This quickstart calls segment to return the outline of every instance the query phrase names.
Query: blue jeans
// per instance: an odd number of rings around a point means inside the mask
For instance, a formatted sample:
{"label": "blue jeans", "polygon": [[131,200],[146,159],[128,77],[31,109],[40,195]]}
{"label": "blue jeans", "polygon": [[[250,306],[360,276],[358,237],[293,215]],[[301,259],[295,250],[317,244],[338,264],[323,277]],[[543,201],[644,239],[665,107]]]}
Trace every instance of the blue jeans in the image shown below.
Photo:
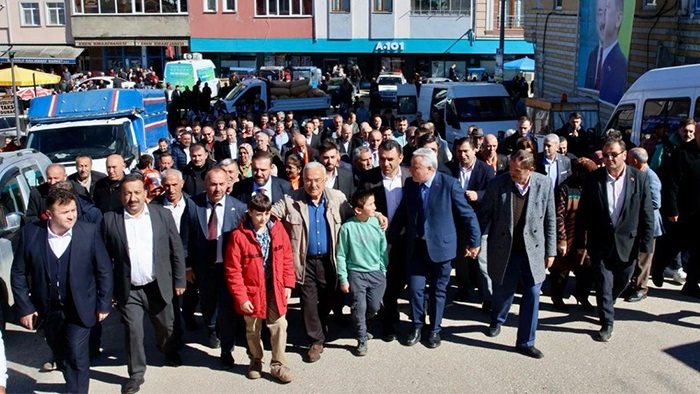
{"label": "blue jeans", "polygon": [[493,282],[493,299],[491,321],[491,326],[500,326],[505,322],[514,298],[515,291],[518,283],[522,283],[523,293],[521,300],[516,343],[516,347],[527,347],[534,346],[536,329],[538,324],[539,296],[542,282],[534,283],[527,255],[523,253],[512,253],[510,257],[502,283]]}

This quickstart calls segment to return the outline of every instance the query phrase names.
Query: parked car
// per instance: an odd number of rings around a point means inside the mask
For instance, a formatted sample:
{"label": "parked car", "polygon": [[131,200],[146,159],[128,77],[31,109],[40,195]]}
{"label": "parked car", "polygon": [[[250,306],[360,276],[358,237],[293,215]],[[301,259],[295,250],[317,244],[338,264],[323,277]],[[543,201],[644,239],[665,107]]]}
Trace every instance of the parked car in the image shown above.
{"label": "parked car", "polygon": [[118,77],[106,76],[100,76],[89,78],[81,82],[75,87],[77,91],[89,90],[89,82],[91,81],[94,86],[99,86],[100,81],[102,81],[105,89],[119,88],[126,89],[133,89],[135,85],[135,82],[128,81],[124,79]]}
{"label": "parked car", "polygon": [[408,83],[402,73],[383,73],[378,76],[376,81],[379,87],[379,94],[381,97],[383,103],[387,104],[396,105],[397,90],[397,86],[403,84]]}
{"label": "parked car", "polygon": [[445,83],[449,83],[454,82],[450,79],[445,77],[433,77],[422,80],[425,85],[426,84]]}
{"label": "parked car", "polygon": [[11,308],[14,302],[10,285],[10,272],[13,260],[13,248],[18,240],[19,233],[28,204],[30,191],[30,187],[37,186],[46,180],[46,167],[51,164],[48,157],[32,149],[25,149],[12,152],[0,153],[0,327],[4,328],[6,322],[14,319]]}

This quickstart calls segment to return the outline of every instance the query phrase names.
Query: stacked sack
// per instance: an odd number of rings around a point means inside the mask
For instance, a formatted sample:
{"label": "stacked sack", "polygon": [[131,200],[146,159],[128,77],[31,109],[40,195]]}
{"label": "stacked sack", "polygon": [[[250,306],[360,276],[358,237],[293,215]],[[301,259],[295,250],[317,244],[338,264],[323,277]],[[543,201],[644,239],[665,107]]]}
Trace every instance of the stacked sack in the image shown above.
{"label": "stacked sack", "polygon": [[285,81],[270,81],[270,91],[273,100],[278,99],[300,98],[315,97],[323,97],[327,95],[319,89],[312,88],[309,84],[309,80],[303,79],[289,82]]}

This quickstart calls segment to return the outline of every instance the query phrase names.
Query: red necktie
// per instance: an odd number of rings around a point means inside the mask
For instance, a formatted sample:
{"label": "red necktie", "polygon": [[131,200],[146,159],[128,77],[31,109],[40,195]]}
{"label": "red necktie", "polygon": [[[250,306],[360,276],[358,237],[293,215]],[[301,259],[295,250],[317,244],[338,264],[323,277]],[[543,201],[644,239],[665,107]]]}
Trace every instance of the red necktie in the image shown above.
{"label": "red necktie", "polygon": [[218,219],[216,213],[216,208],[218,204],[212,203],[210,202],[212,209],[208,222],[208,240],[217,240],[218,236],[217,231],[218,223]]}
{"label": "red necktie", "polygon": [[600,90],[600,83],[602,67],[603,57],[603,51],[602,47],[599,51],[598,63],[597,64],[596,75],[594,87],[596,90]]}

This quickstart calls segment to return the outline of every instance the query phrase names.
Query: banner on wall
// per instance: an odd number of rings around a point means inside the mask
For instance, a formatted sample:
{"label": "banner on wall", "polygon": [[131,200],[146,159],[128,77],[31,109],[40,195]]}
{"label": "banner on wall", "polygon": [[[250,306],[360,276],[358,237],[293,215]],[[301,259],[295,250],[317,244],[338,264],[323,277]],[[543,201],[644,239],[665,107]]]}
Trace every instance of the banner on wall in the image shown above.
{"label": "banner on wall", "polygon": [[578,83],[579,87],[598,91],[600,100],[615,106],[620,100],[625,91],[629,52],[634,14],[635,0],[593,0],[581,2],[580,21]]}

